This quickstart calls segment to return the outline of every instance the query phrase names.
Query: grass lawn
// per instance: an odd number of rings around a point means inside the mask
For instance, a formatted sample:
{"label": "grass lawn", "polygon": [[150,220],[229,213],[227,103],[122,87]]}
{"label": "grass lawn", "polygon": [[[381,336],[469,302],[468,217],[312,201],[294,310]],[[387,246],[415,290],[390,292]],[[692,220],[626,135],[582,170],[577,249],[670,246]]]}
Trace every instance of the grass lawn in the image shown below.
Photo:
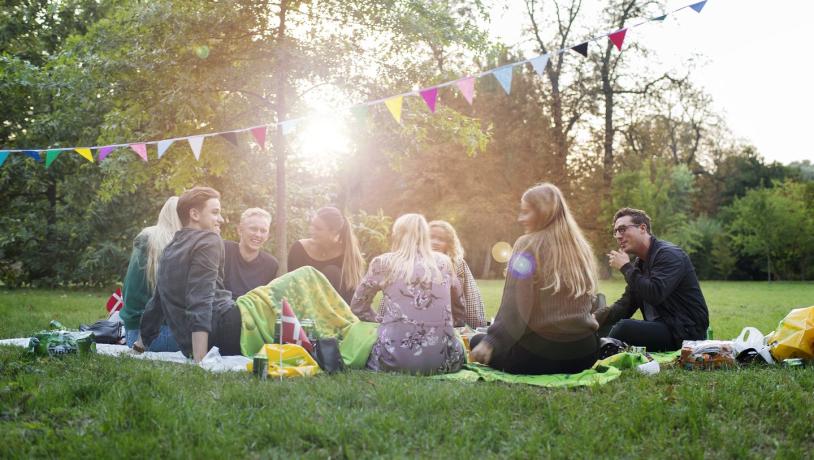
{"label": "grass lawn", "polygon": [[[257,381],[248,374],[210,374],[196,367],[96,356],[90,358],[30,359],[21,348],[0,347],[0,458],[61,457],[126,457],[212,458],[277,457],[508,457],[521,458],[550,457],[797,458],[810,457],[814,444],[814,365],[803,369],[757,368],[696,373],[672,368],[650,378],[629,371],[605,386],[567,390],[552,390],[520,385],[434,381],[426,378],[355,371],[336,376],[284,381]],[[746,283],[702,282],[709,307],[716,338],[734,338],[743,326],[753,326],[768,333],[791,308],[814,305],[814,283]],[[100,318],[108,293],[77,291],[0,290],[0,337],[28,336],[56,319],[71,327]],[[503,282],[481,281],[490,317],[497,311]],[[611,303],[625,288],[621,281],[604,282],[602,288]]]}

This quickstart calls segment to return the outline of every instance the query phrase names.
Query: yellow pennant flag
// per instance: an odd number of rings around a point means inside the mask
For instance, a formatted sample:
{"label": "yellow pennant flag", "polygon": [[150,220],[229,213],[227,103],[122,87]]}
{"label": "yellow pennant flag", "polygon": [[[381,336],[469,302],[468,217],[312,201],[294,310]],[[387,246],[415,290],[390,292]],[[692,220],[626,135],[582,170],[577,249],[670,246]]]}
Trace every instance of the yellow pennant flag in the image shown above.
{"label": "yellow pennant flag", "polygon": [[401,112],[402,108],[403,96],[396,96],[385,100],[385,104],[393,117],[400,124]]}
{"label": "yellow pennant flag", "polygon": [[93,162],[94,161],[91,149],[87,148],[76,148],[74,150],[89,161]]}

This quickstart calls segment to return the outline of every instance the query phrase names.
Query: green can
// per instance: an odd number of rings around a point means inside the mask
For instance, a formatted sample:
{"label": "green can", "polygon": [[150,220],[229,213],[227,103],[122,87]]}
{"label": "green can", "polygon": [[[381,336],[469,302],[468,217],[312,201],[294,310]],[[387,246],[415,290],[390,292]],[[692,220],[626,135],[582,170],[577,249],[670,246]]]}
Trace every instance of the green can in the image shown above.
{"label": "green can", "polygon": [[800,368],[804,367],[804,361],[800,358],[790,358],[782,361],[782,365],[785,367],[790,368]]}
{"label": "green can", "polygon": [[96,352],[95,336],[92,332],[88,332],[83,335],[76,337],[77,350],[80,355],[88,355]]}
{"label": "green can", "polygon": [[62,323],[56,320],[52,320],[49,324],[49,329],[52,330],[64,330],[66,329]]}
{"label": "green can", "polygon": [[263,353],[259,353],[253,356],[253,374],[260,379],[263,380],[267,379],[268,376],[269,364],[268,356]]}

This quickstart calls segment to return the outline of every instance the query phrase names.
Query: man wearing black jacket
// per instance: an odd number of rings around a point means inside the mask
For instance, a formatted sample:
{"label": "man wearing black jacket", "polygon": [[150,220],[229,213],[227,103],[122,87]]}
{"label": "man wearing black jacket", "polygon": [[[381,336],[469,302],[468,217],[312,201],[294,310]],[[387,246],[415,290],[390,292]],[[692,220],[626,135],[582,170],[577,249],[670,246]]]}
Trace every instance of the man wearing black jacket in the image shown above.
{"label": "man wearing black jacket", "polygon": [[[649,351],[666,351],[680,349],[683,340],[699,340],[705,338],[709,323],[707,306],[699,285],[693,265],[685,252],[671,243],[652,237],[650,217],[643,211],[630,208],[621,208],[614,216],[613,235],[619,245],[619,250],[609,252],[608,257],[610,266],[621,271],[627,283],[623,296],[612,305],[596,312],[596,317],[600,325],[599,333],[622,341],[630,345],[643,346]],[[629,319],[639,308],[642,312],[644,321]],[[631,262],[630,255],[636,256]]]}

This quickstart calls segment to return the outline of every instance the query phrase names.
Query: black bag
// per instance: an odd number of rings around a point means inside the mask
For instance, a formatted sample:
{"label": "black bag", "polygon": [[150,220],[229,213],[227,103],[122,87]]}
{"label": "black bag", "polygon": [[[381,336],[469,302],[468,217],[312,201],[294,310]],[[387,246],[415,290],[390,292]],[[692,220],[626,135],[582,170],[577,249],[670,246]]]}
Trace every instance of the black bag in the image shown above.
{"label": "black bag", "polygon": [[313,344],[314,353],[314,357],[322,370],[328,374],[333,374],[339,372],[345,371],[345,366],[339,348],[338,341],[334,338],[317,339]]}
{"label": "black bag", "polygon": [[110,320],[100,320],[90,325],[81,324],[79,328],[80,331],[89,331],[94,333],[96,343],[107,344],[122,344],[124,337],[124,326],[121,320],[114,321]]}
{"label": "black bag", "polygon": [[599,342],[600,347],[598,357],[600,360],[614,355],[623,352],[628,346],[626,343],[614,338],[606,337],[602,337]]}

